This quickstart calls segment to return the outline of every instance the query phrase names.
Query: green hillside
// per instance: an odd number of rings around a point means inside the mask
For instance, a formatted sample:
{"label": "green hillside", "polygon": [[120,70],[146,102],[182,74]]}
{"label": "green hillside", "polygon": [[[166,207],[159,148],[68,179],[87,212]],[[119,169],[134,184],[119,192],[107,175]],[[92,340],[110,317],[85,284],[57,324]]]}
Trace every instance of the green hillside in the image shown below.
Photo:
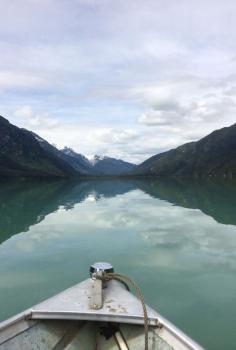
{"label": "green hillside", "polygon": [[234,125],[217,130],[198,141],[185,144],[177,148],[154,156],[137,166],[135,170],[129,173],[133,175],[153,175],[163,177],[167,176],[186,177],[196,177],[213,176],[234,177],[236,174],[236,123]]}

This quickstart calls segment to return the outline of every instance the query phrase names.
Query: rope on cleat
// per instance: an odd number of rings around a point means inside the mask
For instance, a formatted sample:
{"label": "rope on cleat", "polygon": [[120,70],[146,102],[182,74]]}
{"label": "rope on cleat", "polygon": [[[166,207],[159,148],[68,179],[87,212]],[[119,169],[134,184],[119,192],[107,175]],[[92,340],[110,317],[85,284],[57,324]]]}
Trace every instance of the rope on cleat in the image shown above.
{"label": "rope on cleat", "polygon": [[126,282],[130,283],[134,288],[141,303],[143,311],[144,323],[144,329],[145,343],[144,350],[148,350],[148,329],[149,323],[146,305],[144,299],[143,295],[140,288],[137,284],[137,283],[133,281],[130,277],[121,274],[115,273],[109,273],[103,272],[102,274],[96,273],[93,274],[93,278],[102,280],[103,281],[108,281],[114,279],[126,284]]}

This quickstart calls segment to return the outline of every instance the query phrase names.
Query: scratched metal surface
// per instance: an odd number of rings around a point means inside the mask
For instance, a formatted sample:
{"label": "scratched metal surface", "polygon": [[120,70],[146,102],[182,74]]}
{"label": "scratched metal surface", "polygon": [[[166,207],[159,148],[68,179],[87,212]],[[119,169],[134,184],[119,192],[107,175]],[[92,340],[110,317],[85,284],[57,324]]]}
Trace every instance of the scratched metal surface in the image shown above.
{"label": "scratched metal surface", "polygon": [[[117,281],[109,281],[109,288],[105,288],[103,291],[104,299],[104,303],[103,308],[96,310],[90,309],[90,303],[92,284],[92,280],[88,279],[65,291],[43,302],[32,308],[32,318],[35,319],[55,318],[68,319],[80,319],[106,321],[112,320],[115,322],[123,322],[137,324],[143,324],[143,310],[140,302],[133,294],[129,292]],[[158,314],[155,311],[148,307],[148,315],[150,320],[150,324],[157,325]]]}

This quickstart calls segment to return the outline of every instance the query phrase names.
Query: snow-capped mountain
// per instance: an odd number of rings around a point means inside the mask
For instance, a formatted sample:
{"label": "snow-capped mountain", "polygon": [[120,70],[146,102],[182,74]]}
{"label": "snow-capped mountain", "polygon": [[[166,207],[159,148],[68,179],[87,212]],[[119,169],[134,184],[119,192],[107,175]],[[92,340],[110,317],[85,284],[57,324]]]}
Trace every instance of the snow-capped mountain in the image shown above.
{"label": "snow-capped mountain", "polygon": [[122,174],[123,173],[128,172],[134,169],[135,165],[131,163],[124,161],[120,159],[113,158],[106,156],[95,155],[90,161],[91,164],[96,173],[104,175],[109,175],[117,176]]}
{"label": "snow-capped mountain", "polygon": [[90,164],[93,166],[94,166],[99,162],[105,159],[106,158],[107,158],[106,156],[96,155],[95,155],[90,158],[89,159]]}
{"label": "snow-capped mountain", "polygon": [[74,166],[76,164],[80,166],[80,172],[81,170],[81,164],[83,164],[83,170],[86,170],[86,174],[90,175],[103,176],[103,175],[110,176],[117,176],[134,169],[135,165],[131,163],[123,161],[124,160],[99,155],[95,155],[89,159],[82,155],[75,152],[70,148],[66,147],[61,151],[66,155],[71,158],[70,165]]}
{"label": "snow-capped mountain", "polygon": [[93,167],[90,162],[88,158],[87,159],[84,155],[74,152],[73,148],[65,147],[59,151],[62,153],[62,157],[66,157],[67,162],[73,167],[77,170],[79,170],[81,173],[86,175],[87,174],[92,175],[93,173]]}

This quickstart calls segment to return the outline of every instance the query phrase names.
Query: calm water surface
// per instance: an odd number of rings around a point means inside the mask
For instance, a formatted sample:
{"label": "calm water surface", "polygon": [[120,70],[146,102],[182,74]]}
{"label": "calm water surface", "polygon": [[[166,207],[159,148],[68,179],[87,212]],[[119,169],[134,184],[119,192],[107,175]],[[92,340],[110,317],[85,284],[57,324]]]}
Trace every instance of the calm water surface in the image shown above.
{"label": "calm water surface", "polygon": [[63,181],[50,182],[0,183],[0,319],[2,320],[70,286],[87,277],[90,264],[96,261],[103,260],[111,262],[115,267],[116,271],[130,275],[140,284],[147,302],[206,348],[212,350],[232,350],[236,348],[236,212],[236,184],[224,182],[164,182],[131,180],[127,181],[115,180],[103,180],[75,183]]}

